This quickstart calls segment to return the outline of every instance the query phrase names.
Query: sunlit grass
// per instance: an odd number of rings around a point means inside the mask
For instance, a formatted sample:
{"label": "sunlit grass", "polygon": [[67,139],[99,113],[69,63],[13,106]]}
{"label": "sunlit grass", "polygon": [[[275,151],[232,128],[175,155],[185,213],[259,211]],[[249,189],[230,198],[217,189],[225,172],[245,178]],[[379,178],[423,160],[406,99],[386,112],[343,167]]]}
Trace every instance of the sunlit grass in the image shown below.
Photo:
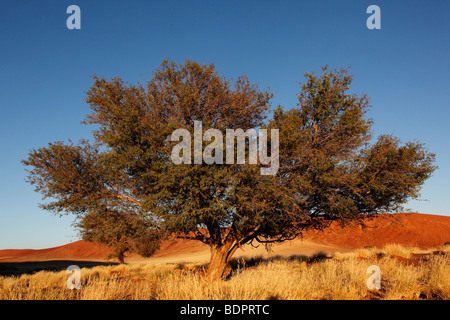
{"label": "sunlit grass", "polygon": [[[274,257],[270,259],[235,260],[232,274],[225,280],[207,281],[203,272],[203,266],[189,264],[169,265],[133,265],[101,266],[81,269],[81,289],[68,289],[66,283],[69,276],[65,271],[55,272],[41,271],[31,275],[27,274],[15,277],[0,277],[0,299],[88,299],[93,300],[136,299],[140,300],[157,299],[242,299],[246,300],[263,299],[396,299],[450,299],[450,257],[448,248],[439,248],[441,254],[428,254],[422,260],[410,258],[417,254],[426,254],[424,250],[391,245],[381,249],[369,248],[356,250],[328,257],[324,254],[319,254],[314,257]],[[377,265],[381,271],[381,290],[368,290],[366,282],[370,275],[366,272],[369,265]]]}

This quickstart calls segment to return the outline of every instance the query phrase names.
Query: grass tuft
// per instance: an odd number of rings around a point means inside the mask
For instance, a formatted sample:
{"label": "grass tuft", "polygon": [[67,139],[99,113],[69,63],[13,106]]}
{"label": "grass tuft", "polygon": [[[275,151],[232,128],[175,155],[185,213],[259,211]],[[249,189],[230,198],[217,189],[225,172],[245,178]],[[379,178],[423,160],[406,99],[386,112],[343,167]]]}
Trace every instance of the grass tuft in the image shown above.
{"label": "grass tuft", "polygon": [[[345,253],[337,253],[331,257],[321,252],[309,257],[303,256],[282,257],[278,256],[267,259],[260,257],[234,259],[231,263],[232,271],[228,279],[210,282],[205,279],[202,267],[184,262],[176,265],[133,265],[101,266],[81,269],[81,289],[69,290],[66,285],[68,275],[65,270],[57,272],[41,271],[34,274],[24,274],[20,276],[0,277],[0,300],[43,300],[50,299],[99,300],[103,299],[112,300],[136,299],[140,300],[159,299],[165,300],[180,299],[190,300],[201,299],[242,299],[246,300],[275,299],[330,299],[337,300],[384,299],[388,300],[409,299],[450,299],[450,255],[448,246],[428,251],[394,245],[390,245],[381,249],[365,248]],[[381,289],[367,289],[368,276],[367,268],[372,265],[377,265],[381,271]]]}

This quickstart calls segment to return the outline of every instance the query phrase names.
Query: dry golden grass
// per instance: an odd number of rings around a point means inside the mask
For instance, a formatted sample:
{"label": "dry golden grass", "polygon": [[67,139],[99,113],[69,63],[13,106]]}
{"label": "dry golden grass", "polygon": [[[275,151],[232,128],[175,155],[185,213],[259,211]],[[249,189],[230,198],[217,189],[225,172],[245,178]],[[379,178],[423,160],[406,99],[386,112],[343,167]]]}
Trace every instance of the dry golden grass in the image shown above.
{"label": "dry golden grass", "polygon": [[[269,260],[257,259],[234,261],[234,270],[227,280],[209,282],[203,277],[202,266],[183,264],[175,265],[136,265],[102,266],[81,269],[81,289],[69,290],[65,284],[69,275],[65,271],[55,272],[42,271],[31,275],[23,275],[16,277],[0,277],[0,299],[88,299],[92,300],[103,299],[160,299],[164,300],[175,299],[249,299],[386,299],[390,300],[405,299],[450,299],[450,248],[439,248],[441,254],[431,254],[420,249],[390,245],[380,250],[368,248],[327,257],[323,253],[312,257],[293,257],[289,258],[275,257]],[[366,283],[369,276],[366,272],[369,265],[377,265],[381,271],[381,290],[368,290]],[[417,254],[422,254],[421,258],[417,258]]]}

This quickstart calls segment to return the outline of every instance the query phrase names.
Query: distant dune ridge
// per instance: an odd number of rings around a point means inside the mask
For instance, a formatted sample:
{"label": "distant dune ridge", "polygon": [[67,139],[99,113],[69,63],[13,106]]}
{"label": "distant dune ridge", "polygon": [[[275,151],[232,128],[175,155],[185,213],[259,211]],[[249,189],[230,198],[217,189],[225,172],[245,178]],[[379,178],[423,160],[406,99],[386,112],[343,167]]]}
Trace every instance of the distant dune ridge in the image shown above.
{"label": "distant dune ridge", "polygon": [[450,216],[445,216],[414,213],[402,213],[393,215],[393,219],[389,219],[390,215],[382,216],[367,222],[367,228],[355,227],[340,228],[335,224],[326,230],[322,231],[307,232],[304,237],[319,243],[330,244],[351,249],[371,246],[380,248],[388,244],[400,244],[407,247],[416,247],[424,249],[441,246],[445,243],[450,241]]}
{"label": "distant dune ridge", "polygon": [[90,260],[105,259],[111,251],[107,248],[94,243],[89,242],[82,240],[56,247],[43,249],[12,249],[0,250],[0,262],[11,261],[23,262],[28,261],[41,261],[58,259],[59,260],[75,260],[88,259]]}
{"label": "distant dune ridge", "polygon": [[[329,228],[323,231],[310,231],[305,233],[302,240],[295,240],[288,244],[290,253],[295,252],[298,246],[299,253],[302,252],[302,246],[316,244],[318,248],[328,246],[333,248],[352,249],[366,247],[382,247],[387,244],[394,243],[409,247],[417,247],[422,249],[438,247],[450,241],[450,217],[426,214],[408,213],[395,214],[396,222],[386,218],[376,218],[368,222],[366,228],[358,227],[351,227],[341,228],[334,224]],[[16,262],[62,260],[83,260],[98,261],[105,260],[111,251],[107,247],[81,240],[68,244],[52,248],[34,250],[30,249],[12,249],[0,250],[0,262]],[[164,258],[180,256],[187,260],[191,255],[204,258],[209,256],[209,247],[199,241],[178,239],[174,241],[165,241],[161,244],[161,248],[151,259],[164,261]],[[278,245],[273,248],[276,254]]]}

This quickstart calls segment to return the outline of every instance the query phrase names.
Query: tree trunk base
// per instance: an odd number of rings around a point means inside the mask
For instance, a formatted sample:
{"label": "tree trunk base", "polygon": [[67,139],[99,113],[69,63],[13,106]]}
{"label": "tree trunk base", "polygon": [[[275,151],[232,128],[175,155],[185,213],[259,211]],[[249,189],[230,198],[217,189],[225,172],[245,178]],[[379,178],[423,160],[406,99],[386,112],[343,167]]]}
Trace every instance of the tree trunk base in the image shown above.
{"label": "tree trunk base", "polygon": [[230,275],[231,271],[231,267],[227,264],[235,251],[237,247],[229,243],[218,246],[220,245],[215,245],[211,246],[211,257],[206,274],[207,278],[212,281],[213,280],[223,279]]}

